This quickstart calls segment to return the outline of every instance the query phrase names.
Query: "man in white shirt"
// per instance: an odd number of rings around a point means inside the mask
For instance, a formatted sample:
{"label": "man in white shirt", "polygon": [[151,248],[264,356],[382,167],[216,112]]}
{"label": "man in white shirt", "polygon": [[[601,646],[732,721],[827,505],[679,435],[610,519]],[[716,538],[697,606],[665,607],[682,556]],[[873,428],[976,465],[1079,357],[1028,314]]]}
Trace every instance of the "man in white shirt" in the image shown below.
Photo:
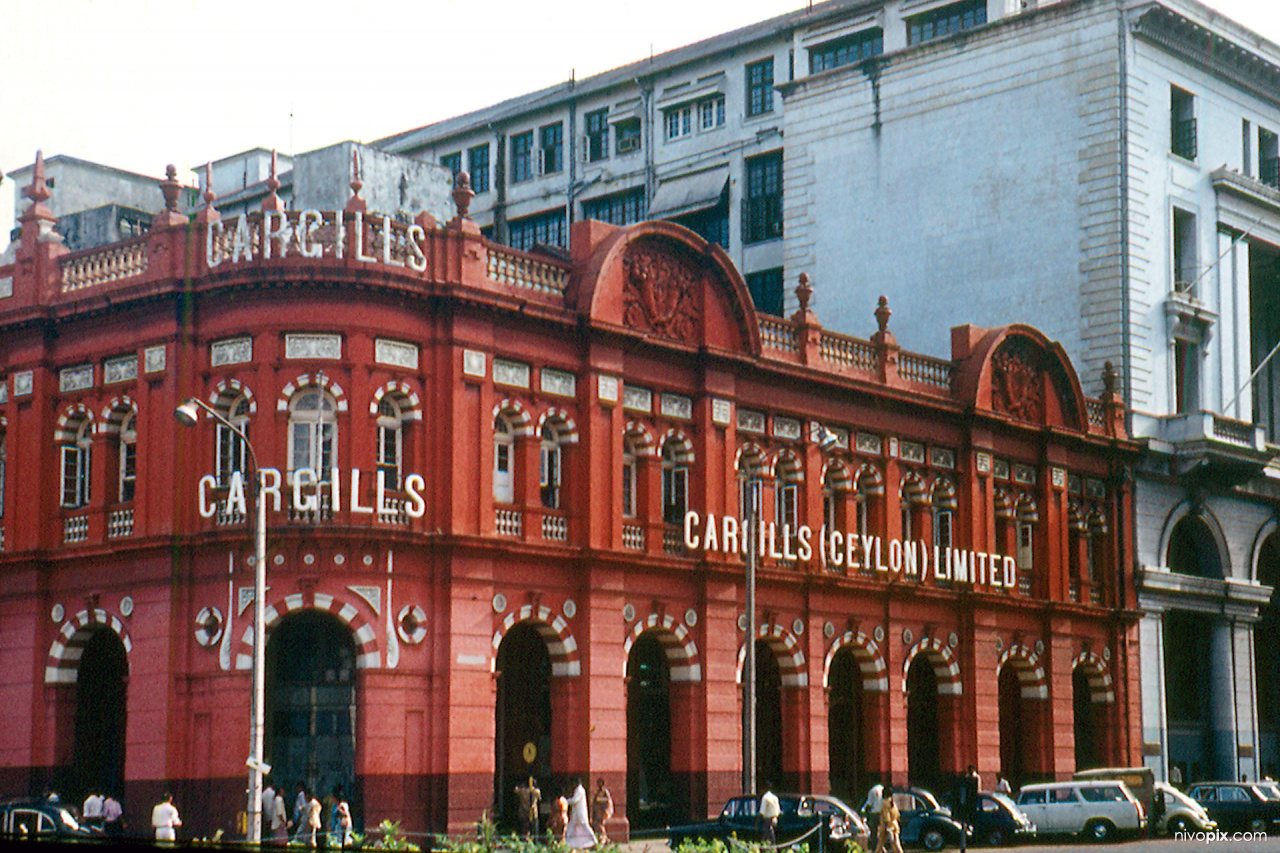
{"label": "man in white shirt", "polygon": [[163,800],[153,808],[152,820],[156,841],[171,841],[176,840],[176,828],[182,824],[178,811],[173,804],[173,797],[172,793],[165,793]]}
{"label": "man in white shirt", "polygon": [[91,792],[83,803],[82,812],[83,823],[88,826],[101,828],[103,823],[103,797],[95,792]]}
{"label": "man in white shirt", "polygon": [[764,836],[770,846],[776,846],[776,837],[775,833],[777,821],[781,811],[778,797],[769,789],[767,789],[761,797],[759,814],[763,825]]}

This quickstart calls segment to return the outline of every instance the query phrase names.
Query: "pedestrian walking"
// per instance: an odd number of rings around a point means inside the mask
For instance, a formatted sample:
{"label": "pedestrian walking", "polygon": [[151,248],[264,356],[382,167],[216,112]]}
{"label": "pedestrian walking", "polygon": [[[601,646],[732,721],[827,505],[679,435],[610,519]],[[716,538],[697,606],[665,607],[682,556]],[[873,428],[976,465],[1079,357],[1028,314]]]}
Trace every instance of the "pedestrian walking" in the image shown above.
{"label": "pedestrian walking", "polygon": [[271,837],[276,792],[270,781],[264,776],[261,794],[260,825],[260,839],[267,839]]}
{"label": "pedestrian walking", "polygon": [[590,807],[591,826],[600,844],[607,843],[606,823],[615,811],[611,794],[605,784],[604,778],[599,778],[596,789],[592,796]]}
{"label": "pedestrian walking", "polygon": [[98,828],[102,828],[103,822],[102,810],[104,801],[102,796],[95,792],[91,792],[83,803],[81,815],[83,823],[88,826]]}
{"label": "pedestrian walking", "polygon": [[583,850],[596,847],[597,840],[589,821],[587,796],[584,788],[579,779],[574,779],[574,789],[568,801],[568,821],[565,832],[565,841],[572,849]]}
{"label": "pedestrian walking", "polygon": [[568,801],[563,795],[558,797],[553,801],[548,828],[553,839],[557,841],[564,841],[568,822]]}
{"label": "pedestrian walking", "polygon": [[305,828],[300,832],[307,847],[317,847],[317,835],[321,829],[321,824],[322,803],[313,795],[308,793],[306,809]]}
{"label": "pedestrian walking", "polygon": [[525,838],[529,838],[538,833],[539,829],[539,815],[538,811],[541,795],[533,776],[529,776],[526,784],[515,788],[519,804],[519,816],[521,832]]}
{"label": "pedestrian walking", "polygon": [[124,821],[122,816],[123,812],[121,804],[113,794],[109,794],[104,798],[102,809],[103,829],[108,836],[117,837],[122,836],[124,832]]}
{"label": "pedestrian walking", "polygon": [[334,790],[334,799],[336,800],[331,828],[331,833],[336,835],[338,847],[343,848],[350,842],[353,824],[348,801],[344,798],[342,786],[338,785]]}
{"label": "pedestrian walking", "polygon": [[156,841],[176,841],[176,828],[182,825],[179,813],[173,803],[173,794],[166,792],[161,802],[153,808],[152,823]]}
{"label": "pedestrian walking", "polygon": [[760,800],[759,813],[764,837],[770,847],[776,846],[776,826],[781,810],[779,801],[776,795],[771,791],[770,786],[766,785],[766,789]]}
{"label": "pedestrian walking", "polygon": [[291,822],[288,818],[288,812],[282,792],[276,791],[273,800],[271,820],[271,832],[269,837],[278,845],[283,846],[288,843],[288,832]]}
{"label": "pedestrian walking", "polygon": [[903,853],[900,841],[900,811],[893,797],[892,788],[886,788],[883,802],[880,812],[878,826],[878,839],[875,853],[881,853],[886,850],[890,850],[896,853]]}
{"label": "pedestrian walking", "polygon": [[304,782],[298,782],[296,788],[296,794],[294,799],[293,824],[295,840],[300,840],[303,836],[308,804],[308,798]]}

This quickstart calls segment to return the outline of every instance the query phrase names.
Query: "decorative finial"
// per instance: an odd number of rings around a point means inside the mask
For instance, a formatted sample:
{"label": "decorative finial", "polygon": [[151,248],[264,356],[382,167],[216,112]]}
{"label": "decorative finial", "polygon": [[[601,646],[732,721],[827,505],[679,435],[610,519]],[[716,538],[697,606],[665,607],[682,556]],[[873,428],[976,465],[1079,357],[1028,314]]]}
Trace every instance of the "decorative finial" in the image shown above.
{"label": "decorative finial", "polygon": [[212,208],[216,199],[216,195],[212,187],[211,162],[207,162],[205,169],[205,188],[202,197],[205,202],[206,206]]}
{"label": "decorative finial", "polygon": [[887,296],[881,295],[878,301],[878,308],[874,311],[879,327],[879,332],[882,336],[887,330],[887,325],[892,312],[888,306]]}
{"label": "decorative finial", "polygon": [[1111,361],[1105,361],[1102,377],[1104,385],[1104,398],[1113,399],[1116,395],[1118,380],[1118,373]]}
{"label": "decorative finial", "polygon": [[178,203],[182,188],[176,177],[176,167],[172,164],[168,164],[166,168],[166,177],[159,185],[165,201],[166,211],[178,212]]}
{"label": "decorative finial", "polygon": [[352,196],[345,207],[347,212],[362,212],[366,210],[366,205],[359,195],[362,185],[360,173],[359,149],[353,148],[352,153],[350,186],[352,190]]}
{"label": "decorative finial", "polygon": [[286,208],[276,192],[282,186],[277,176],[277,152],[274,148],[271,153],[271,159],[270,170],[267,185],[270,191],[268,195],[264,200],[262,206],[262,211],[282,211]]}
{"label": "decorative finial", "polygon": [[797,296],[800,311],[807,311],[813,291],[808,274],[801,272],[798,278],[799,282],[795,292]]}
{"label": "decorative finial", "polygon": [[470,186],[470,177],[468,172],[464,170],[458,172],[455,176],[452,196],[458,211],[458,215],[462,218],[468,218],[470,203],[476,194]]}
{"label": "decorative finial", "polygon": [[23,194],[37,204],[42,204],[52,196],[46,182],[45,167],[42,150],[38,150],[33,170],[32,183],[23,189]]}

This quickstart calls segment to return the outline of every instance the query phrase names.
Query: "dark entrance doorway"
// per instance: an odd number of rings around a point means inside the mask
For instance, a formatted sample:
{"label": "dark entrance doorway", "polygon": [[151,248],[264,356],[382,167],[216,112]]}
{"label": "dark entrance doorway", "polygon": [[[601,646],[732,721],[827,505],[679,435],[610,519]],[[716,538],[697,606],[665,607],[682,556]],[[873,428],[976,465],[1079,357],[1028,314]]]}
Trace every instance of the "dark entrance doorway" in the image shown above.
{"label": "dark entrance doorway", "polygon": [[301,781],[320,798],[342,785],[358,822],[363,813],[355,778],[356,684],[356,649],[349,629],[336,618],[316,611],[305,611],[286,617],[267,637],[265,662],[266,684],[266,759],[272,766],[272,780],[277,789],[292,792]]}
{"label": "dark entrance doorway", "polygon": [[828,681],[830,700],[828,716],[830,785],[832,795],[856,804],[856,799],[867,783],[863,685],[861,672],[855,654],[846,647],[837,652],[832,661]]}
{"label": "dark entrance doorway", "polygon": [[495,802],[498,812],[494,819],[504,827],[513,829],[518,826],[518,804],[515,789],[532,775],[539,783],[544,801],[561,794],[549,786],[551,770],[551,664],[546,642],[530,622],[513,626],[502,641],[497,654],[498,683],[495,712]]}
{"label": "dark entrance doorway", "polygon": [[1001,775],[1016,788],[1027,780],[1027,763],[1025,754],[1030,738],[1030,732],[1024,715],[1023,698],[1021,694],[1021,683],[1013,662],[1008,662],[1001,670],[998,682],[1000,753]]}
{"label": "dark entrance doorway", "polygon": [[941,781],[940,760],[938,681],[932,665],[923,654],[919,654],[912,663],[908,672],[907,689],[908,778],[910,782],[928,788],[933,788]]}
{"label": "dark entrance doorway", "polygon": [[1099,740],[1102,727],[1098,718],[1101,712],[1101,706],[1093,702],[1093,696],[1088,674],[1080,667],[1073,672],[1073,711],[1076,770],[1092,769],[1103,766],[1102,755]]}
{"label": "dark entrance doorway", "polygon": [[627,726],[627,813],[633,831],[667,826],[672,818],[673,796],[671,774],[671,727],[669,667],[663,646],[654,634],[644,634],[633,646],[628,663]]}
{"label": "dark entrance doorway", "polygon": [[786,789],[788,782],[783,776],[782,743],[783,736],[781,674],[775,654],[767,641],[757,640],[756,645],[756,744],[757,784],[762,792],[766,786],[772,786],[775,791]]}
{"label": "dark entrance doorway", "polygon": [[[1261,608],[1261,621],[1253,627],[1255,667],[1255,680],[1259,730],[1258,773],[1275,779],[1280,772],[1280,644],[1276,643],[1280,635],[1280,592],[1273,592],[1269,602]],[[1274,589],[1280,588],[1280,534],[1273,533],[1265,540],[1258,559],[1257,578],[1259,583]]]}
{"label": "dark entrance doorway", "polygon": [[87,640],[77,669],[73,761],[74,781],[82,795],[92,792],[120,796],[123,792],[126,722],[126,681],[128,666],[124,645],[114,631],[99,627]]}

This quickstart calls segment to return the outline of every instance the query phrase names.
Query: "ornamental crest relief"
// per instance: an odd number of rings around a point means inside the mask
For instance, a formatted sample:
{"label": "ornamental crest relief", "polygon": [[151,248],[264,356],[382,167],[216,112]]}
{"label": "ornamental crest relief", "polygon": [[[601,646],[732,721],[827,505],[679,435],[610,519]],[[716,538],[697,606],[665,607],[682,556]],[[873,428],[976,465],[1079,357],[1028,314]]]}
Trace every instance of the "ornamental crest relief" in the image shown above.
{"label": "ornamental crest relief", "polygon": [[696,268],[682,259],[644,243],[633,243],[627,250],[622,262],[624,273],[624,322],[630,327],[673,340],[684,342],[693,340],[700,317],[696,301],[696,288],[699,280]]}
{"label": "ornamental crest relief", "polygon": [[1011,343],[1003,348],[992,358],[992,407],[994,411],[1006,413],[1023,420],[1039,423],[1045,421],[1044,386],[1044,372],[1036,363],[1033,354]]}

